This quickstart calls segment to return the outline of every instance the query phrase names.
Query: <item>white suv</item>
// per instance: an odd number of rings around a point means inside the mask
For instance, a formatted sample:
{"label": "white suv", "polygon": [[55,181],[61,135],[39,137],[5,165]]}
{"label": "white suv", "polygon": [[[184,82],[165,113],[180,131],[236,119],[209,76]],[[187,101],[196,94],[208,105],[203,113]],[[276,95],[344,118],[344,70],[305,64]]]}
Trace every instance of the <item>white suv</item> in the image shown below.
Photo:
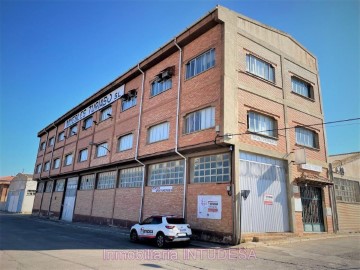
{"label": "white suv", "polygon": [[175,242],[184,242],[189,243],[192,232],[189,224],[186,224],[182,217],[170,216],[151,216],[142,222],[135,225],[131,227],[130,232],[130,240],[134,242],[138,241],[140,239],[155,239],[158,247],[160,248],[165,247],[166,243]]}

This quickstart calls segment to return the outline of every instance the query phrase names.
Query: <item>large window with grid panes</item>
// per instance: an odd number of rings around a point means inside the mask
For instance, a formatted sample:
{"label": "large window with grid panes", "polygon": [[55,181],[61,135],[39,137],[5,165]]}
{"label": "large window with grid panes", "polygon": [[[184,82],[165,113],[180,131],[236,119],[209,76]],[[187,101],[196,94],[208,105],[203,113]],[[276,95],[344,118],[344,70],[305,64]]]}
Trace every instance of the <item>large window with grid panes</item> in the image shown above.
{"label": "large window with grid panes", "polygon": [[55,189],[56,192],[60,192],[64,191],[65,183],[65,179],[58,179],[60,180],[56,180],[56,184]]}
{"label": "large window with grid panes", "polygon": [[89,175],[85,175],[81,176],[80,185],[80,190],[90,190],[94,189],[95,183],[95,174],[87,174]]}
{"label": "large window with grid panes", "polygon": [[186,79],[189,79],[211,68],[215,66],[215,49],[210,49],[210,50],[200,55],[189,61],[186,65]]}
{"label": "large window with grid panes", "polygon": [[116,171],[110,171],[108,172],[99,173],[98,175],[98,178],[97,189],[110,189],[115,187],[116,183]]}
{"label": "large window with grid panes", "polygon": [[143,167],[134,167],[136,168],[132,168],[124,169],[120,170],[119,179],[120,177],[119,186],[119,187],[123,188],[136,187],[141,187],[142,185],[142,183],[144,171]]}
{"label": "large window with grid panes", "polygon": [[360,202],[360,191],[359,182],[345,179],[338,178],[334,178],[334,183],[336,200],[343,202],[356,203]]}
{"label": "large window with grid panes", "polygon": [[219,183],[226,182],[230,181],[231,168],[230,155],[228,152],[223,154],[219,154],[200,157],[195,158],[191,159],[191,182],[196,183],[212,183],[210,182]]}
{"label": "large window with grid panes", "polygon": [[150,186],[173,185],[178,184],[182,184],[184,179],[184,160],[179,160],[177,161],[173,161],[155,164],[149,165],[149,184]]}

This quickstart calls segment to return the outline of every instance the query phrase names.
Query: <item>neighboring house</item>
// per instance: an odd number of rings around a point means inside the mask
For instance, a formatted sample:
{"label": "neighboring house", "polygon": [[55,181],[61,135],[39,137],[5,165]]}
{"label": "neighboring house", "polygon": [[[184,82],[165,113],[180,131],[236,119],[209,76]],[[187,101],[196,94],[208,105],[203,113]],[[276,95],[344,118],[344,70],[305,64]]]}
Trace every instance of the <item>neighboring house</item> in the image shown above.
{"label": "neighboring house", "polygon": [[338,226],[338,230],[341,232],[360,232],[360,152],[354,152],[352,153],[348,153],[335,155],[331,155],[328,159],[332,167],[334,183],[336,202]]}
{"label": "neighboring house", "polygon": [[[33,214],[57,219],[129,226],[151,215],[170,214],[184,216],[196,235],[202,238],[231,243],[239,243],[242,235],[290,232],[297,236],[307,232],[333,232],[331,201],[329,190],[327,152],[322,122],[324,122],[317,58],[290,35],[219,6],[122,75],[38,132],[40,142],[35,164],[34,177],[39,183],[33,209]],[[305,149],[307,164],[295,164],[294,149]]]}
{"label": "neighboring house", "polygon": [[36,192],[37,182],[32,179],[32,175],[28,174],[18,173],[12,180],[9,188],[7,200],[6,205],[6,211],[10,212],[23,213],[31,213]]}
{"label": "neighboring house", "polygon": [[6,202],[8,194],[8,190],[10,185],[11,180],[15,177],[13,176],[1,176],[0,179],[0,211],[4,211],[6,207]]}

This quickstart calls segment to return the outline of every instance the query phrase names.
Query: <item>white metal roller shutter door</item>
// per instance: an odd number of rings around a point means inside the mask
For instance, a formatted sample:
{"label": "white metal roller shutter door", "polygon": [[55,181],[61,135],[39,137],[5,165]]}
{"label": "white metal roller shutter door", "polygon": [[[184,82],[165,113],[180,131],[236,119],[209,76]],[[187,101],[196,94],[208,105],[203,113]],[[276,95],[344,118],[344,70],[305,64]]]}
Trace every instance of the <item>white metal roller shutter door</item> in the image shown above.
{"label": "white metal roller shutter door", "polygon": [[289,231],[288,211],[286,185],[286,175],[283,161],[262,156],[246,153],[240,153],[240,190],[250,190],[249,196],[246,200],[242,199],[242,207],[241,232],[285,232]]}

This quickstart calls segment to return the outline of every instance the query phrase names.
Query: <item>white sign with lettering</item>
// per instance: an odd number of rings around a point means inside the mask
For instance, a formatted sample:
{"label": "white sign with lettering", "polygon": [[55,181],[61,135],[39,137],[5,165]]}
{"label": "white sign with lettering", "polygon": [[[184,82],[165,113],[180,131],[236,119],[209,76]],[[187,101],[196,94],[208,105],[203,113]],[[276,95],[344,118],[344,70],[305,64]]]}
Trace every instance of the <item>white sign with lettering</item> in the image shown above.
{"label": "white sign with lettering", "polygon": [[197,216],[198,218],[213,219],[221,219],[222,206],[221,199],[221,195],[198,195],[198,204],[197,209],[198,207]]}
{"label": "white sign with lettering", "polygon": [[255,135],[251,135],[251,139],[255,141],[259,141],[265,143],[273,145],[277,145],[277,141],[273,139],[269,138],[266,138],[261,136]]}
{"label": "white sign with lettering", "polygon": [[158,187],[153,187],[152,190],[152,192],[158,193],[159,192],[172,192],[173,187],[171,186],[156,186]]}
{"label": "white sign with lettering", "polygon": [[307,163],[305,164],[301,164],[301,168],[306,170],[318,172],[322,172],[322,167],[320,166]]}
{"label": "white sign with lettering", "polygon": [[65,121],[65,124],[64,129],[65,129],[75,124],[81,120],[112,103],[119,99],[124,93],[124,91],[125,85],[121,85],[120,87],[103,97],[98,100],[81,111],[71,117]]}

